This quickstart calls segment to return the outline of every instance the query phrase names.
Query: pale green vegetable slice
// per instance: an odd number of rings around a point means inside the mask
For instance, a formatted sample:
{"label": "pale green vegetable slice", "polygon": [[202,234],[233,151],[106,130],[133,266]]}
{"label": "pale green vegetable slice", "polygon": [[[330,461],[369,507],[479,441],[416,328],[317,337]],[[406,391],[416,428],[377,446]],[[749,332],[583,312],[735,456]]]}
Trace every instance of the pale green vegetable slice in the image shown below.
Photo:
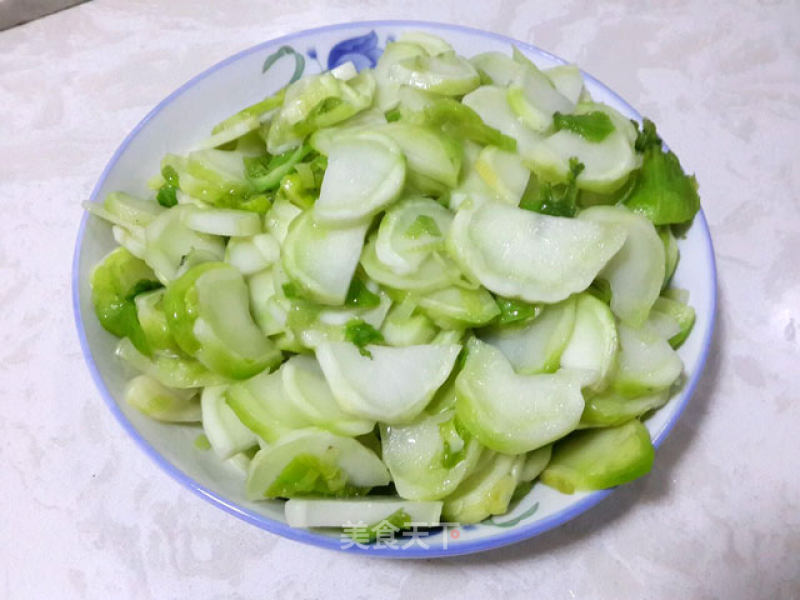
{"label": "pale green vegetable slice", "polygon": [[469,327],[478,327],[487,324],[500,314],[500,310],[492,295],[483,288],[467,289],[457,286],[451,286],[440,290],[432,291],[420,296],[419,301],[419,307],[426,314],[440,327],[450,329],[463,329]]}
{"label": "pale green vegetable slice", "polygon": [[398,42],[388,43],[383,53],[379,59],[374,72],[377,85],[375,103],[381,111],[387,111],[396,107],[399,101],[399,91],[402,84],[390,78],[390,70],[393,65],[407,59],[426,54],[426,50],[416,43]]}
{"label": "pale green vegetable slice", "polygon": [[447,257],[435,252],[428,255],[413,273],[401,275],[378,259],[376,251],[376,240],[377,236],[373,235],[368,241],[361,257],[361,264],[370,278],[379,283],[393,289],[411,291],[420,294],[443,288],[458,281],[460,277],[460,272],[457,266]]}
{"label": "pale green vegetable slice", "polygon": [[303,211],[283,196],[279,196],[265,216],[265,228],[271,233],[281,246],[283,246],[290,225]]}
{"label": "pale green vegetable slice", "polygon": [[550,460],[552,455],[552,445],[547,445],[527,453],[524,464],[521,471],[520,480],[528,482],[532,481],[538,477],[546,467]]}
{"label": "pale green vegetable slice", "polygon": [[684,300],[680,300],[667,296],[665,291],[665,294],[657,299],[653,306],[651,313],[651,317],[657,313],[670,317],[678,325],[678,331],[673,335],[669,337],[669,342],[672,347],[676,348],[680,346],[689,334],[694,324],[696,316],[694,308],[687,304],[688,298]]}
{"label": "pale green vegetable slice", "polygon": [[679,259],[679,250],[677,241],[670,227],[659,227],[658,232],[664,246],[665,258],[665,273],[664,282],[662,286],[662,290],[667,287],[676,269]]}
{"label": "pale green vegetable slice", "polygon": [[411,501],[393,497],[374,496],[360,499],[305,499],[291,498],[285,504],[285,517],[288,524],[293,527],[353,527],[357,525],[368,525],[379,524],[393,515],[402,512],[414,526],[435,526],[439,524],[442,507],[442,502],[430,501]]}
{"label": "pale green vegetable slice", "polygon": [[587,397],[586,404],[580,423],[580,428],[618,426],[634,418],[640,417],[651,411],[661,407],[669,400],[669,389],[633,398],[626,397],[612,390],[608,390],[600,394]]}
{"label": "pale green vegetable slice", "polygon": [[112,232],[114,239],[119,245],[125,248],[135,256],[140,259],[144,259],[146,254],[146,241],[144,228],[134,227],[127,228],[117,225],[112,225]]}
{"label": "pale green vegetable slice", "polygon": [[390,310],[380,329],[386,343],[392,346],[406,346],[426,344],[430,342],[436,334],[436,328],[428,317],[423,314],[412,314],[404,310],[401,305],[395,305]]}
{"label": "pale green vegetable slice", "polygon": [[363,133],[343,137],[330,149],[327,168],[323,179],[319,197],[313,208],[316,219],[323,224],[339,226],[363,223],[397,199],[405,179],[405,161],[397,144],[388,136],[375,132]]}
{"label": "pale green vegetable slice", "polygon": [[336,305],[343,304],[362,251],[363,243],[368,224],[364,224],[340,228],[331,228],[319,223],[313,211],[307,211],[293,222],[282,247],[283,255],[282,265],[290,278],[302,287],[311,298],[321,303]]}
{"label": "pale green vegetable slice", "polygon": [[618,336],[613,314],[605,303],[588,293],[584,293],[577,296],[575,321],[572,333],[560,359],[562,368],[573,369],[582,372],[582,386],[594,389],[603,389],[614,366],[618,347]]}
{"label": "pale green vegetable slice", "polygon": [[448,42],[437,36],[421,31],[406,31],[399,35],[397,39],[397,43],[406,43],[415,44],[424,49],[428,55],[433,56],[453,52],[453,48]]}
{"label": "pale green vegetable slice", "polygon": [[421,345],[401,347],[394,347],[370,345],[366,348],[371,356],[364,356],[354,344],[342,342],[338,343],[325,342],[317,347],[316,355],[334,396],[344,410],[355,415],[391,424],[408,422],[421,412],[450,374],[461,346],[456,344],[444,345]]}
{"label": "pale green vegetable slice", "polygon": [[124,395],[125,402],[150,417],[160,421],[177,423],[196,422],[201,421],[201,412],[196,389],[182,389],[168,388],[147,375],[139,375],[128,382],[125,388]]}
{"label": "pale green vegetable slice", "polygon": [[202,419],[204,433],[215,452],[221,459],[227,459],[241,452],[258,445],[258,439],[255,433],[244,425],[226,403],[225,394],[227,386],[211,386],[205,388],[201,395]]}
{"label": "pale green vegetable slice", "polygon": [[283,364],[281,371],[284,388],[289,399],[312,423],[341,435],[357,436],[374,430],[375,420],[361,419],[344,412],[337,403],[315,357],[304,355],[295,355]]}
{"label": "pale green vegetable slice", "polygon": [[263,270],[249,277],[248,282],[252,315],[264,335],[271,336],[282,332],[286,329],[288,312],[291,308],[291,304],[276,287],[275,271],[281,271],[280,265],[275,265],[271,268]]}
{"label": "pale green vegetable slice", "polygon": [[116,217],[123,226],[132,226],[145,227],[150,223],[165,210],[162,206],[151,200],[147,200],[122,192],[112,192],[107,195],[104,201],[103,206],[108,213]]}
{"label": "pale green vegetable slice", "polygon": [[453,411],[433,415],[423,414],[407,425],[383,425],[381,429],[382,459],[389,470],[398,493],[403,498],[415,500],[438,500],[452,493],[477,462],[482,448],[479,442],[456,422]]}
{"label": "pale green vegetable slice", "polygon": [[191,229],[198,232],[220,236],[251,236],[261,232],[261,220],[258,214],[248,211],[218,208],[201,208],[188,205],[181,213],[181,217],[184,224]]}
{"label": "pale green vegetable slice", "polygon": [[564,436],[577,426],[584,407],[579,378],[567,371],[560,371],[553,374],[523,375],[516,374],[508,361],[497,348],[473,338],[467,345],[467,360],[456,380],[457,412],[460,420],[479,441],[491,449],[511,454],[516,454],[536,449]]}
{"label": "pale green vegetable slice", "polygon": [[591,429],[577,432],[555,445],[551,461],[540,477],[542,482],[564,493],[570,494],[577,490],[595,490],[608,488],[626,483],[643,475],[650,471],[654,457],[654,451],[647,428],[637,420],[632,420],[620,426],[600,429]]}
{"label": "pale green vegetable slice", "polygon": [[276,239],[270,233],[261,233],[250,237],[236,238],[231,238],[226,247],[225,262],[235,267],[244,275],[251,275],[268,268],[280,259],[280,247]]}
{"label": "pale green vegetable slice", "polygon": [[624,322],[634,327],[641,325],[646,319],[661,290],[665,271],[665,258],[663,245],[652,223],[644,217],[632,212],[621,206],[593,206],[579,213],[578,219],[595,223],[621,227],[626,231],[625,243],[619,251],[599,273],[599,277],[608,281],[612,292],[611,308],[615,315]]}
{"label": "pale green vegetable slice", "polygon": [[362,494],[370,488],[388,484],[390,479],[387,469],[373,452],[352,438],[339,436],[320,429],[310,428],[289,433],[274,444],[259,451],[251,462],[246,487],[247,496],[253,500],[266,498],[329,495],[334,496]]}
{"label": "pale green vegetable slice", "polygon": [[138,351],[128,338],[122,338],[118,344],[115,352],[118,357],[138,371],[144,373],[168,388],[183,389],[196,388],[227,383],[228,379],[220,374],[211,372],[199,361],[174,354],[169,352],[157,353],[152,357],[148,357]]}
{"label": "pale green vegetable slice", "polygon": [[187,255],[200,252],[206,254],[210,260],[223,260],[225,246],[222,238],[193,231],[184,224],[183,219],[184,212],[193,208],[186,206],[176,206],[162,213],[149,224],[146,229],[146,249],[144,260],[153,270],[161,281],[166,284],[178,277],[182,265]]}
{"label": "pale green vegetable slice", "polygon": [[558,91],[548,77],[530,62],[521,71],[509,86],[507,100],[512,109],[524,123],[535,131],[543,132],[551,126],[554,112],[571,113],[575,105]]}
{"label": "pale green vegetable slice", "polygon": [[331,150],[336,144],[339,138],[355,135],[366,132],[373,132],[379,130],[381,125],[385,125],[387,121],[385,114],[376,108],[370,108],[335,126],[317,130],[308,140],[313,149],[326,156],[330,155]]}
{"label": "pale green vegetable slice", "polygon": [[378,259],[398,274],[405,275],[415,272],[429,255],[430,251],[442,248],[453,217],[451,213],[439,203],[429,198],[421,197],[411,197],[402,200],[390,208],[381,220],[375,243],[375,251]]}
{"label": "pale green vegetable slice", "polygon": [[243,424],[268,443],[272,443],[293,430],[310,427],[312,423],[289,398],[283,383],[282,373],[278,371],[271,373],[265,371],[248,380],[231,385],[226,391],[226,402]]}
{"label": "pale green vegetable slice", "polygon": [[514,206],[518,205],[528,183],[531,173],[516,153],[508,152],[493,146],[485,146],[475,162],[474,168],[494,193],[496,197],[502,201]]}
{"label": "pale green vegetable slice", "polygon": [[170,351],[176,353],[180,351],[169,330],[163,306],[163,300],[165,292],[164,287],[150,292],[138,294],[135,298],[136,314],[150,348],[155,351]]}
{"label": "pale green vegetable slice", "polygon": [[518,373],[529,374],[555,372],[559,367],[562,354],[571,337],[575,321],[576,309],[575,297],[571,297],[559,303],[545,306],[539,315],[530,322],[520,326],[496,327],[479,334],[482,340],[500,349]]}
{"label": "pale green vegetable slice", "polygon": [[531,302],[554,303],[586,288],[622,245],[625,239],[625,230],[617,225],[544,215],[495,202],[488,202],[472,210],[461,208],[455,217],[448,238],[448,250],[464,270],[491,291],[506,297],[516,297]]}
{"label": "pale green vegetable slice", "polygon": [[506,513],[515,489],[520,480],[525,461],[525,455],[513,456],[485,450],[473,472],[463,481],[453,494],[444,499],[442,515],[447,521],[465,524],[477,523],[492,515]]}
{"label": "pale green vegetable slice", "polygon": [[493,51],[478,54],[469,59],[470,63],[482,74],[483,74],[491,80],[491,84],[502,87],[506,87],[516,80],[522,68],[520,64],[515,61],[505,53]]}
{"label": "pale green vegetable slice", "polygon": [[638,396],[669,388],[679,378],[683,367],[681,359],[668,342],[656,332],[644,327],[636,330],[619,322],[617,326],[620,346],[617,368],[612,381],[613,389],[627,396]]}
{"label": "pale green vegetable slice", "polygon": [[443,95],[460,96],[469,92],[480,85],[480,76],[474,67],[465,59],[453,53],[449,52],[433,56],[427,55],[421,55],[403,59],[392,65],[389,69],[389,78],[396,82]]}
{"label": "pale green vegetable slice", "polygon": [[397,145],[405,157],[409,174],[416,174],[452,188],[457,184],[461,165],[461,148],[452,138],[425,126],[411,124],[401,121],[384,125],[379,131],[391,138]]}
{"label": "pale green vegetable slice", "polygon": [[542,135],[535,132],[523,124],[508,104],[506,88],[494,85],[482,86],[462,98],[463,104],[473,109],[487,125],[495,128],[516,140],[518,152],[524,158],[541,143]]}
{"label": "pale green vegetable slice", "polygon": [[[520,152],[526,163],[537,175],[546,180],[559,181],[566,181],[570,171],[570,159],[575,158],[585,166],[576,179],[577,186],[581,189],[601,193],[614,193],[626,183],[631,172],[639,166],[640,158],[634,151],[628,122],[618,123],[616,113],[612,119],[616,128],[600,141],[591,141],[572,131],[563,129],[543,138],[539,143],[528,148],[520,147]],[[601,105],[590,104],[578,106],[574,113],[582,114],[598,110]],[[611,111],[610,107],[603,107],[603,112]]]}
{"label": "pale green vegetable slice", "polygon": [[282,361],[281,353],[269,339],[264,336],[252,319],[249,308],[249,290],[241,274],[230,267],[209,270],[198,277],[194,285],[197,297],[197,317],[192,330],[199,344],[195,356],[210,369],[232,378],[241,379],[249,377]]}
{"label": "pale green vegetable slice", "polygon": [[543,72],[550,80],[558,92],[574,105],[578,104],[584,89],[584,82],[582,74],[579,68],[576,65],[568,64],[545,69]]}

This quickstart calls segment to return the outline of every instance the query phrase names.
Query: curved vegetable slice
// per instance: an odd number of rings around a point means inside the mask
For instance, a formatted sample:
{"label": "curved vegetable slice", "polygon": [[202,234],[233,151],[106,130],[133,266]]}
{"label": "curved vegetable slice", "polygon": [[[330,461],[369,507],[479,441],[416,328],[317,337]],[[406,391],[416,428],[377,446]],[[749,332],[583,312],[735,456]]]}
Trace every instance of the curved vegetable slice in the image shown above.
{"label": "curved vegetable slice", "polygon": [[669,343],[673,348],[677,348],[685,341],[692,329],[696,317],[694,308],[684,302],[665,296],[661,296],[655,301],[651,314],[658,313],[669,316],[675,321],[679,328],[678,332],[669,338]]}
{"label": "curved vegetable slice", "polygon": [[420,55],[404,59],[392,65],[389,70],[389,78],[398,83],[443,95],[460,96],[469,92],[480,85],[480,76],[474,67],[465,59],[450,52],[434,55]]}
{"label": "curved vegetable slice", "polygon": [[473,435],[487,447],[504,453],[515,454],[533,450],[560,438],[575,429],[585,406],[579,382],[574,374],[564,371],[551,374],[517,375],[499,349],[473,338],[467,345],[467,361],[456,379],[457,411],[460,420]]}
{"label": "curved vegetable slice", "polygon": [[467,289],[457,286],[452,286],[439,290],[429,292],[419,297],[419,307],[424,312],[440,327],[451,329],[461,329],[485,325],[494,319],[500,314],[500,310],[493,296],[483,288]]}
{"label": "curved vegetable slice", "polygon": [[680,376],[683,366],[681,359],[666,340],[655,332],[646,327],[634,329],[620,323],[618,329],[620,347],[617,368],[612,381],[613,389],[627,396],[638,396],[669,388]]}
{"label": "curved vegetable slice", "polygon": [[521,481],[529,482],[534,480],[543,472],[550,460],[552,455],[552,445],[547,445],[527,453],[520,477]]}
{"label": "curved vegetable slice", "polygon": [[226,402],[243,424],[268,443],[272,443],[293,430],[307,428],[313,424],[290,400],[284,387],[282,373],[277,371],[272,373],[263,372],[246,381],[229,386],[226,393]]}
{"label": "curved vegetable slice", "polygon": [[282,355],[273,342],[264,336],[251,317],[249,302],[249,290],[241,274],[226,264],[225,268],[212,269],[198,277],[195,283],[197,299],[197,316],[192,330],[200,346],[194,356],[212,370],[235,379],[244,379],[281,362]]}
{"label": "curved vegetable slice", "polygon": [[448,42],[437,36],[420,31],[408,31],[402,33],[398,38],[398,43],[410,43],[415,44],[423,48],[428,55],[433,56],[453,52],[453,48]]}
{"label": "curved vegetable slice", "polygon": [[355,345],[348,343],[326,343],[318,345],[316,352],[317,358],[335,398],[344,410],[353,414],[391,424],[408,422],[422,411],[450,373],[461,347],[457,344],[445,345],[424,345],[400,347],[368,346],[371,357],[362,355]]}
{"label": "curved vegetable slice", "polygon": [[360,419],[342,411],[332,393],[318,362],[314,357],[303,355],[295,355],[281,367],[282,379],[288,398],[313,424],[342,435],[357,436],[374,430],[375,420]]}
{"label": "curved vegetable slice", "polygon": [[676,239],[670,227],[658,227],[658,234],[664,246],[665,258],[665,274],[664,281],[662,285],[662,290],[667,287],[676,269],[679,259],[679,250]]}
{"label": "curved vegetable slice", "polygon": [[396,107],[399,102],[399,92],[402,85],[390,77],[390,71],[393,65],[409,58],[426,54],[426,50],[416,43],[398,41],[387,44],[374,70],[375,79],[377,84],[375,104],[382,111],[387,111]]}
{"label": "curved vegetable slice", "polygon": [[164,211],[163,207],[151,200],[142,199],[123,192],[112,192],[107,195],[104,201],[103,206],[108,213],[116,217],[125,226],[130,226],[145,227]]}
{"label": "curved vegetable slice", "polygon": [[211,446],[220,458],[227,459],[241,452],[258,445],[258,438],[253,431],[246,427],[226,403],[225,394],[227,386],[212,386],[205,388],[202,392],[201,399],[203,430]]}
{"label": "curved vegetable slice", "polygon": [[516,80],[522,68],[519,64],[506,54],[501,52],[494,51],[492,52],[487,52],[476,55],[469,59],[470,63],[483,75],[489,78],[491,84],[497,86],[506,87]]}
{"label": "curved vegetable slice", "polygon": [[550,80],[558,92],[574,105],[578,103],[584,90],[584,84],[583,77],[579,68],[576,65],[568,64],[545,69],[543,72]]}
{"label": "curved vegetable slice", "polygon": [[524,158],[529,154],[531,150],[540,144],[543,136],[524,126],[508,104],[506,88],[494,85],[482,86],[463,97],[462,103],[475,111],[486,124],[515,139],[517,143],[517,149]]}
{"label": "curved vegetable slice", "polygon": [[167,387],[147,375],[139,375],[128,382],[125,388],[124,395],[125,402],[150,417],[160,421],[178,423],[197,422],[201,421],[201,413],[200,404],[197,400],[197,391],[193,389],[176,389]]}
{"label": "curved vegetable slice", "polygon": [[135,297],[136,313],[150,349],[154,351],[169,351],[175,353],[181,352],[169,329],[163,306],[163,300],[165,293],[165,289],[161,288],[154,291],[140,294]]}
{"label": "curved vegetable slice", "polygon": [[138,320],[135,299],[139,293],[150,290],[159,285],[152,270],[142,261],[131,254],[127,249],[120,247],[112,251],[91,271],[90,282],[94,311],[103,328],[119,337],[129,337],[135,346],[142,352],[149,354],[150,348],[144,332]]}
{"label": "curved vegetable slice", "polygon": [[380,497],[376,496],[362,499],[289,499],[285,505],[285,517],[288,524],[293,527],[352,527],[357,524],[380,524],[390,519],[393,515],[402,513],[408,522],[418,526],[435,526],[439,524],[442,507],[442,503],[433,501],[412,501],[391,497]]}
{"label": "curved vegetable slice", "polygon": [[451,213],[436,201],[423,197],[412,197],[400,201],[389,209],[381,220],[375,243],[375,251],[378,259],[398,274],[407,275],[417,270],[431,251],[443,247],[445,238],[453,218]]}
{"label": "curved vegetable slice", "polygon": [[275,238],[282,247],[288,233],[289,225],[304,211],[293,204],[286,198],[282,196],[279,196],[265,216],[265,227]]}
{"label": "curved vegetable slice", "polygon": [[311,428],[289,433],[274,444],[259,451],[251,462],[245,491],[250,499],[257,499],[316,495],[331,496],[361,495],[373,487],[389,484],[389,473],[378,457],[370,450],[352,438],[338,436],[320,429]]}
{"label": "curved vegetable slice", "polygon": [[389,470],[398,493],[403,498],[415,500],[435,500],[445,497],[455,489],[477,462],[482,448],[479,442],[457,423],[453,411],[432,415],[423,414],[407,425],[383,425],[381,429],[382,458]]}
{"label": "curved vegetable slice", "polygon": [[582,386],[600,389],[605,386],[608,377],[614,366],[618,347],[618,339],[616,325],[610,309],[605,303],[588,293],[577,296],[575,321],[572,333],[560,359],[562,368],[574,369],[582,372]]}
{"label": "curved vegetable slice", "polygon": [[205,209],[189,205],[181,211],[181,219],[185,225],[196,232],[222,236],[251,236],[261,232],[261,219],[257,213],[233,209],[215,208]]}
{"label": "curved vegetable slice", "polygon": [[618,426],[632,419],[640,417],[651,411],[661,407],[669,400],[669,390],[663,390],[652,394],[630,398],[621,395],[613,391],[607,391],[595,396],[587,397],[585,408],[580,423],[581,428]]}
{"label": "curved vegetable slice", "polygon": [[387,124],[379,130],[388,136],[398,145],[406,159],[409,175],[416,174],[428,178],[449,187],[457,186],[461,163],[461,148],[452,138],[425,126],[409,124],[401,121]]}
{"label": "curved vegetable slice", "polygon": [[462,209],[456,214],[448,239],[448,249],[463,269],[491,291],[504,296],[521,298],[529,302],[558,302],[573,293],[584,290],[622,245],[625,238],[624,230],[617,225],[543,215],[495,202],[488,202],[472,210]]}
{"label": "curved vegetable slice", "polygon": [[228,382],[227,378],[219,374],[208,371],[206,367],[196,360],[166,352],[156,354],[152,357],[148,357],[138,351],[128,338],[122,338],[118,344],[115,352],[117,356],[138,371],[146,374],[168,388],[185,389],[203,387],[223,384]]}
{"label": "curved vegetable slice", "polygon": [[571,113],[575,105],[561,94],[546,75],[531,63],[527,63],[508,88],[508,102],[512,109],[524,123],[535,131],[542,132],[551,126],[554,113],[558,112]]}
{"label": "curved vegetable slice", "polygon": [[357,135],[345,136],[333,145],[328,156],[328,165],[323,179],[319,198],[312,209],[318,221],[323,224],[339,226],[362,223],[397,199],[405,179],[405,163],[401,151],[391,138],[376,132],[363,132]]}
{"label": "curved vegetable slice", "polygon": [[395,305],[389,312],[380,329],[386,343],[392,346],[405,346],[427,344],[436,336],[436,328],[428,317],[422,314],[412,314],[399,305]]}
{"label": "curved vegetable slice", "polygon": [[644,323],[654,303],[659,296],[665,273],[665,257],[663,245],[653,225],[647,219],[620,206],[594,206],[579,213],[578,219],[596,223],[621,227],[626,230],[626,240],[619,252],[609,261],[599,273],[599,277],[608,281],[612,292],[611,308],[615,315],[631,326],[636,327]]}
{"label": "curved vegetable slice", "polygon": [[555,445],[550,463],[541,475],[540,480],[547,485],[569,495],[577,490],[599,490],[623,484],[642,476],[650,471],[654,458],[654,451],[647,428],[637,420],[632,420],[620,426],[600,429],[594,429],[576,432]]}
{"label": "curved vegetable slice", "polygon": [[473,472],[461,484],[454,493],[444,500],[443,517],[448,521],[464,524],[477,523],[494,514],[502,514],[506,512],[514,491],[520,480],[525,461],[525,456],[511,456],[485,450]]}
{"label": "curved vegetable slice", "polygon": [[302,287],[312,299],[325,304],[339,305],[343,304],[362,251],[363,243],[368,224],[336,229],[327,227],[319,222],[312,211],[307,211],[293,222],[282,247],[283,251],[283,266],[288,276]]}
{"label": "curved vegetable slice", "polygon": [[492,190],[498,199],[513,206],[518,205],[526,189],[531,173],[516,153],[508,152],[493,146],[485,146],[475,162],[474,168]]}
{"label": "curved vegetable slice", "polygon": [[461,272],[450,259],[435,252],[428,255],[413,273],[401,275],[378,259],[376,249],[377,236],[373,235],[368,241],[361,257],[361,264],[369,277],[377,282],[390,288],[415,292],[420,294],[443,288],[460,280]]}
{"label": "curved vegetable slice", "polygon": [[276,239],[270,233],[263,233],[250,237],[230,239],[226,247],[225,262],[235,267],[244,275],[251,275],[268,268],[280,258],[280,247]]}
{"label": "curved vegetable slice", "polygon": [[527,324],[514,327],[496,327],[480,334],[482,340],[500,349],[516,371],[521,374],[552,373],[559,368],[562,354],[570,339],[575,322],[576,302],[573,296],[559,303],[545,306],[540,314]]}

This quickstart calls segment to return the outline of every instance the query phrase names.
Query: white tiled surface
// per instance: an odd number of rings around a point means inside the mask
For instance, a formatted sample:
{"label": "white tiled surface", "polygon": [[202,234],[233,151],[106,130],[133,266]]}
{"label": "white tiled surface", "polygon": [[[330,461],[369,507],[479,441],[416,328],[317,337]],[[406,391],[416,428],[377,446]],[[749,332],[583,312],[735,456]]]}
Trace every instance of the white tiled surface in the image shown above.
{"label": "white tiled surface", "polygon": [[[331,1],[218,2],[211,9],[187,0],[140,2],[98,0],[0,34],[0,465],[0,598],[441,598],[800,598],[800,302],[800,35],[800,5],[795,1],[684,2],[490,1],[470,4],[453,0],[396,3]],[[73,327],[69,296],[70,260],[83,200],[121,139],[155,103],[188,78],[235,51],[280,34],[333,22],[381,18],[421,18],[481,27],[531,42],[582,65],[657,122],[663,135],[701,182],[703,201],[715,241],[720,275],[720,316],[707,372],[688,410],[658,454],[653,473],[566,526],[519,545],[482,555],[431,561],[378,561],[307,547],[275,537],[220,512],[163,475],[125,435],[101,401],[84,366]]]}

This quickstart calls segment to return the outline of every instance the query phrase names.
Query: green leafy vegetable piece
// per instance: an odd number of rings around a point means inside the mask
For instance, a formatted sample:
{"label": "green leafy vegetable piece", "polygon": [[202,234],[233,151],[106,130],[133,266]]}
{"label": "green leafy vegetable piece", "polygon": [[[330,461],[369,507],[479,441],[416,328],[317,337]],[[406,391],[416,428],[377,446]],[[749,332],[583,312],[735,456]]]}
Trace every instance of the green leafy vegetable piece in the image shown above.
{"label": "green leafy vegetable piece", "polygon": [[495,300],[500,310],[500,314],[497,321],[497,325],[519,324],[535,317],[542,309],[537,305],[528,303],[521,300],[512,298],[496,297]]}
{"label": "green leafy vegetable piece", "polygon": [[345,301],[345,305],[355,307],[367,309],[377,307],[380,303],[380,297],[376,294],[369,290],[360,277],[354,277],[349,287]]}
{"label": "green leafy vegetable piece", "polygon": [[384,343],[384,338],[380,331],[368,323],[360,319],[352,319],[346,324],[345,331],[345,339],[357,346],[361,355],[372,358],[371,352],[365,348],[368,344]]}
{"label": "green leafy vegetable piece", "polygon": [[120,247],[109,254],[92,272],[90,282],[92,290],[92,300],[95,312],[102,326],[111,333],[119,337],[128,337],[139,351],[146,355],[150,355],[150,348],[138,319],[134,300],[137,295],[160,286],[152,270],[142,260],[132,255],[126,248]]}
{"label": "green leafy vegetable piece", "polygon": [[541,183],[537,181],[535,177],[531,178],[519,206],[524,209],[552,216],[567,217],[574,217],[577,211],[577,201],[578,191],[576,180],[585,167],[576,157],[570,157],[569,162],[569,170],[566,183],[558,184],[547,182]]}
{"label": "green leafy vegetable piece", "polygon": [[157,200],[160,205],[168,208],[177,205],[177,192],[179,188],[179,177],[177,172],[171,165],[165,165],[162,169],[161,173],[164,180],[164,184],[162,184],[157,193]]}
{"label": "green leafy vegetable piece", "polygon": [[658,134],[655,124],[649,119],[645,118],[640,130],[637,122],[633,121],[634,124],[637,128],[638,133],[634,143],[634,147],[637,152],[642,153],[647,149],[651,147],[661,148],[662,144],[662,140]]}
{"label": "green leafy vegetable piece", "polygon": [[553,123],[555,131],[568,130],[581,136],[585,139],[591,142],[601,142],[616,129],[609,115],[601,111],[593,111],[583,114],[563,114],[557,111],[553,117]]}

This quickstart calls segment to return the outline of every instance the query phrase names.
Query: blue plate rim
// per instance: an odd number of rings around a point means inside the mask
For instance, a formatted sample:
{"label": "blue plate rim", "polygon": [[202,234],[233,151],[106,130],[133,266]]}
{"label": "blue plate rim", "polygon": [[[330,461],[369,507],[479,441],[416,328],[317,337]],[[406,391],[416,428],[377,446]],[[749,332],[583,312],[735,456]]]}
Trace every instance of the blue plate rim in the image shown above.
{"label": "blue plate rim", "polygon": [[[75,323],[84,359],[103,400],[122,427],[141,449],[164,471],[182,485],[205,500],[234,516],[265,530],[293,540],[325,548],[376,557],[401,558],[431,558],[464,555],[493,549],[523,541],[545,532],[575,518],[609,496],[614,488],[589,494],[576,503],[543,519],[484,538],[450,547],[411,548],[343,546],[340,539],[303,529],[297,529],[243,507],[200,484],[166,459],[140,434],[121,410],[106,386],[92,355],[87,338],[80,308],[80,293],[78,277],[81,249],[89,214],[84,213],[80,223],[72,261],[72,300]],[[418,20],[373,20],[339,23],[303,30],[262,42],[225,58],[187,81],[159,102],[126,136],[108,161],[90,195],[90,202],[95,202],[108,175],[130,143],[155,115],[176,98],[219,69],[248,55],[276,45],[323,32],[371,27],[417,27],[456,31],[487,37],[543,55],[564,64],[564,59],[538,47],[504,35],[466,26]],[[697,366],[681,396],[681,401],[673,416],[652,442],[657,449],[669,434],[684,411],[703,374],[715,328],[718,290],[716,262],[710,233],[703,209],[698,214],[710,258],[712,292],[709,307],[710,320]],[[641,114],[613,90],[591,75],[582,70],[585,78],[602,87],[641,120]]]}

